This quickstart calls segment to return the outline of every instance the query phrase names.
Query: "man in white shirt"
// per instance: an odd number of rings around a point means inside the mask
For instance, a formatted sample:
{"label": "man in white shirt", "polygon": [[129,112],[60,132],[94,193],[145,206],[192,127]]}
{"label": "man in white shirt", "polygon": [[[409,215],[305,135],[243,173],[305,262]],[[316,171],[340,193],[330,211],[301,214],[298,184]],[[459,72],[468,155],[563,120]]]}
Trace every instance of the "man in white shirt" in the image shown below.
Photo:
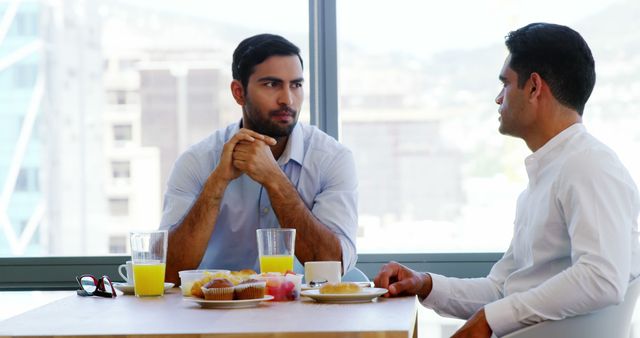
{"label": "man in white shirt", "polygon": [[501,336],[531,324],[588,313],[622,301],[629,282],[640,274],[640,263],[637,222],[640,205],[637,188],[629,174],[613,151],[590,135],[582,124],[582,113],[595,83],[595,66],[589,47],[580,35],[568,27],[544,23],[534,23],[512,32],[505,39],[509,52],[499,77],[504,86],[495,100],[499,107],[500,133],[522,138],[533,153],[524,160],[530,183],[518,198],[513,236],[509,249],[494,266],[487,277],[466,279],[450,278],[430,273],[419,273],[394,262],[386,264],[375,278],[375,285],[389,289],[387,296],[418,294],[423,305],[443,314],[469,320],[452,337],[480,337]]}

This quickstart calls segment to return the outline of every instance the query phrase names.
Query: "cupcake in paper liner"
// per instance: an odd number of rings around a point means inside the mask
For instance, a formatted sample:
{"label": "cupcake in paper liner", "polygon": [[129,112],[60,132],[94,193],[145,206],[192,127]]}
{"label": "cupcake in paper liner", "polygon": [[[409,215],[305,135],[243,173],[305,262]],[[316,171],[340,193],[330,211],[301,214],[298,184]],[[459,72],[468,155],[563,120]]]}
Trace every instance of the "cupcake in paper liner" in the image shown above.
{"label": "cupcake in paper liner", "polygon": [[214,278],[206,284],[201,289],[204,295],[204,300],[233,300],[234,296],[234,285],[228,279],[224,278]]}
{"label": "cupcake in paper liner", "polygon": [[266,282],[253,279],[248,279],[241,282],[235,286],[235,299],[241,300],[250,299],[259,299],[264,298],[265,292]]}

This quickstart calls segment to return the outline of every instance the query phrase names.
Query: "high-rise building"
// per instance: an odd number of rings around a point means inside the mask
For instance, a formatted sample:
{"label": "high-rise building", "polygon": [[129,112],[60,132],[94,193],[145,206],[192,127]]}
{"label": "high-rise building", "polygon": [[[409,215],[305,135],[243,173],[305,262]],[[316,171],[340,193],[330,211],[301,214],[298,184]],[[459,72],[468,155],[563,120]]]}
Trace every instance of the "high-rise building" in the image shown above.
{"label": "high-rise building", "polygon": [[149,61],[142,65],[140,71],[140,92],[142,123],[142,145],[158,147],[160,152],[162,189],[163,193],[171,169],[179,155],[191,145],[203,139],[215,130],[223,127],[226,119],[223,115],[224,107],[220,99],[220,95],[229,95],[227,83],[223,83],[220,67],[212,62],[218,58],[215,51],[184,50],[180,52],[165,50],[163,51],[147,51],[150,56]]}
{"label": "high-rise building", "polygon": [[0,222],[2,229],[0,236],[0,255],[48,255],[85,254],[90,252],[89,248],[100,247],[105,242],[102,223],[105,208],[102,199],[102,143],[101,117],[102,95],[101,85],[102,67],[100,45],[100,28],[96,6],[79,0],[66,0],[55,2],[31,1],[2,2],[0,7],[0,115],[2,132],[0,138],[0,175],[2,190],[0,205]]}
{"label": "high-rise building", "polygon": [[43,107],[42,133],[43,137],[43,189],[47,206],[44,228],[48,240],[42,244],[48,254],[59,255],[79,255],[103,253],[107,243],[105,220],[106,206],[104,201],[103,168],[104,155],[103,148],[103,92],[102,83],[103,69],[101,43],[101,29],[97,4],[80,0],[66,0],[55,2],[41,2],[47,6],[42,18],[41,32],[46,48],[44,66],[47,82]]}
{"label": "high-rise building", "polygon": [[109,51],[105,59],[104,82],[106,101],[104,114],[105,186],[105,199],[108,206],[107,224],[108,228],[108,253],[127,253],[129,231],[143,229],[154,229],[159,225],[160,203],[159,151],[157,147],[142,147],[141,142],[141,114],[139,94],[140,80],[138,65],[142,57],[138,51]]}
{"label": "high-rise building", "polygon": [[0,2],[0,238],[0,256],[32,254],[42,253],[39,244],[42,240],[38,227],[41,223],[46,205],[42,191],[42,141],[37,130],[42,118],[41,104],[43,99],[44,79],[43,67],[44,53],[41,34],[42,30],[41,19],[44,9],[38,2],[26,1],[21,4],[17,2]]}

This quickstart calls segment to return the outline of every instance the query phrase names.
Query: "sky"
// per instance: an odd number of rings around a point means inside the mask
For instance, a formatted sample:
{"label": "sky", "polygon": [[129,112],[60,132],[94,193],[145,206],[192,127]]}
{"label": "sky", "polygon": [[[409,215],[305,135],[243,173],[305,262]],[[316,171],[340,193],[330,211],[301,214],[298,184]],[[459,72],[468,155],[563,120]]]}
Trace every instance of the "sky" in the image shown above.
{"label": "sky", "polygon": [[[504,37],[509,31],[531,22],[543,21],[571,25],[617,2],[632,0],[542,0],[534,1],[512,0],[471,0],[465,1],[425,0],[337,0],[339,40],[374,53],[387,53],[391,50],[398,50],[411,55],[428,55],[450,49],[471,49],[495,43],[502,43]],[[136,3],[166,10],[241,26],[286,34],[294,32],[299,36],[306,37],[308,26],[308,0],[242,0],[230,1],[174,0],[138,0]]]}

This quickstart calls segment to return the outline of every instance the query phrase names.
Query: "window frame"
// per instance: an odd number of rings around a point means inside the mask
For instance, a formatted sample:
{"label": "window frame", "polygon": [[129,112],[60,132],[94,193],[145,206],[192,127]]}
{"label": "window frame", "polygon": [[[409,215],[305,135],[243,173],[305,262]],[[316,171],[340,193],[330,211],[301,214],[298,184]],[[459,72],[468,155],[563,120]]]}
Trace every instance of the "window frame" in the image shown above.
{"label": "window frame", "polygon": [[[77,288],[77,283],[74,277],[81,274],[107,275],[115,282],[124,282],[118,272],[119,264],[125,264],[131,257],[127,255],[112,255],[108,256],[79,256],[57,257],[22,257],[0,258],[0,291],[47,290],[72,290]],[[426,271],[454,277],[481,277],[486,275],[497,260],[501,257],[503,253],[424,253],[420,254],[360,254],[356,266],[361,269],[372,281],[382,265],[391,260],[395,260],[417,271]]]}
{"label": "window frame", "polygon": [[[338,101],[337,26],[336,0],[309,0],[310,98],[310,109],[311,123],[336,139],[340,139],[340,119]],[[106,256],[31,257],[0,257],[0,290],[65,290],[77,288],[74,276],[83,273],[98,275],[107,274],[115,281],[122,281],[117,271],[119,265],[124,263],[131,258],[125,255],[110,255]],[[370,279],[374,277],[382,264],[392,260],[405,264],[418,271],[427,271],[457,277],[478,277],[486,275],[494,263],[501,257],[503,253],[486,253],[430,253],[408,254],[360,254],[356,266],[365,272]]]}

